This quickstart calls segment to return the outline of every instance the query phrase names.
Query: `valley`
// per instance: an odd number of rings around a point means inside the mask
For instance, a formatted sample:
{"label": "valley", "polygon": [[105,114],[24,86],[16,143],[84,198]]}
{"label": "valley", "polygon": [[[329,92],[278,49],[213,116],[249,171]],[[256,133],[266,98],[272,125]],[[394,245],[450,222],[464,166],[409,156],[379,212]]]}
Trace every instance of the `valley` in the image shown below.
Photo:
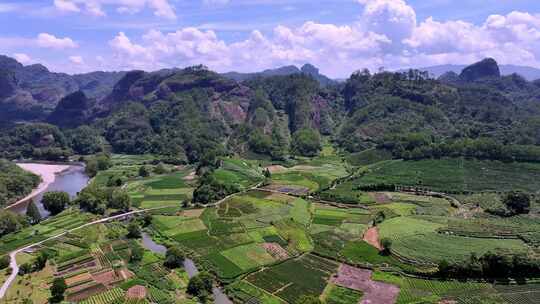
{"label": "valley", "polygon": [[[461,74],[433,79],[419,70],[399,73],[358,71],[343,83],[332,81],[310,66],[251,74],[218,74],[203,66],[147,72],[132,71],[104,76],[97,90],[66,91],[36,117],[20,110],[16,119],[7,119],[0,135],[0,203],[5,210],[0,211],[0,303],[76,303],[91,304],[148,303],[353,304],[460,303],[508,304],[535,303],[540,295],[540,164],[540,152],[536,124],[538,119],[538,85],[513,75],[501,77],[497,63],[490,58],[464,68]],[[13,73],[25,73],[29,68],[16,65]]]}

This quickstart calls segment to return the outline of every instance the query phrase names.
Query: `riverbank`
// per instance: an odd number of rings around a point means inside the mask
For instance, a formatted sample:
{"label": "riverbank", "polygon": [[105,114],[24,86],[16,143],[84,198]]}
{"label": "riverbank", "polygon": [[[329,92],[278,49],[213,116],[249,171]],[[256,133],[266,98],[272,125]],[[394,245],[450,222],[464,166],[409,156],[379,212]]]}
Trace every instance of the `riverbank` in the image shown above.
{"label": "riverbank", "polygon": [[40,176],[41,180],[40,184],[30,194],[14,203],[7,206],[3,209],[10,209],[19,205],[27,202],[43,192],[47,189],[50,184],[54,183],[57,175],[67,171],[73,166],[69,165],[47,164],[29,163],[17,163],[17,166],[24,170]]}

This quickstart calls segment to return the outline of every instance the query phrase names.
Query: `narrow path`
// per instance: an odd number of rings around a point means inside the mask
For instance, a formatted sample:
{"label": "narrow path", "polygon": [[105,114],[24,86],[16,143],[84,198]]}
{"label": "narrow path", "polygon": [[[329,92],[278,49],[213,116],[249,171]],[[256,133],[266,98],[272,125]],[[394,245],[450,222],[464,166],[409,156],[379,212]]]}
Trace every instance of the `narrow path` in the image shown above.
{"label": "narrow path", "polygon": [[125,213],[101,219],[90,222],[69,230],[36,243],[28,245],[24,247],[17,249],[13,251],[9,254],[10,258],[10,267],[12,271],[10,275],[3,284],[0,288],[0,299],[2,299],[5,295],[10,286],[17,276],[19,271],[19,267],[16,260],[16,255],[21,252],[44,243],[51,240],[56,239],[69,233],[89,226],[110,221],[113,220],[140,213],[142,213],[154,210],[168,208],[168,207],[159,207],[132,211]]}

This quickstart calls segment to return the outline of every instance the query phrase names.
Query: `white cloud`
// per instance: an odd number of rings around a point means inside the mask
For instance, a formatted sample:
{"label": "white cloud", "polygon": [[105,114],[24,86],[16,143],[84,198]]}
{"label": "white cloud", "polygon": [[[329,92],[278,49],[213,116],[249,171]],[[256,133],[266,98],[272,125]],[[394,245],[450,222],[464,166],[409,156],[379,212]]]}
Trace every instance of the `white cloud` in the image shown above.
{"label": "white cloud", "polygon": [[28,64],[32,62],[32,60],[30,56],[24,53],[14,53],[13,56],[17,61],[24,65]]}
{"label": "white cloud", "polygon": [[[460,20],[437,20],[432,17],[417,21],[416,11],[404,0],[354,0],[359,3],[358,12],[351,13],[359,16],[355,23],[337,25],[309,21],[297,26],[279,25],[269,29],[264,25],[241,23],[242,30],[251,29],[251,34],[245,39],[227,42],[213,30],[223,29],[224,24],[180,28],[174,31],[147,30],[145,34],[138,36],[119,33],[109,41],[113,56],[102,55],[99,60],[89,56],[87,64],[96,63],[100,68],[129,69],[136,68],[150,70],[176,66],[180,67],[197,64],[204,64],[218,71],[234,70],[248,72],[292,64],[300,65],[309,62],[319,66],[322,72],[334,77],[343,77],[358,69],[365,67],[375,69],[381,66],[392,69],[452,63],[457,64],[467,64],[488,56],[497,59],[500,63],[526,65],[540,67],[540,15],[516,11],[503,15],[491,15],[483,22],[476,24]],[[57,0],[59,9],[63,5],[65,11],[78,11],[98,15],[106,14],[112,8],[120,13],[133,14],[149,8],[158,16],[171,19],[177,16],[169,0]],[[205,5],[221,5],[233,2],[229,0],[204,0]],[[59,45],[77,44],[68,38],[60,39],[51,35]],[[9,37],[7,45],[17,45],[25,41]],[[158,27],[149,24],[150,29]]]}
{"label": "white cloud", "polygon": [[72,39],[67,37],[63,38],[58,38],[53,35],[46,33],[40,33],[37,38],[36,42],[39,47],[46,48],[61,49],[76,48],[79,46]]}
{"label": "white cloud", "polygon": [[71,0],[54,0],[54,6],[59,10],[65,12],[80,12],[80,8],[75,3],[70,1]]}
{"label": "white cloud", "polygon": [[69,58],[70,62],[71,62],[78,65],[84,64],[84,61],[82,56],[70,56]]}
{"label": "white cloud", "polygon": [[393,44],[399,44],[404,39],[409,38],[416,26],[416,14],[413,8],[407,4],[404,0],[358,0],[364,7],[363,13],[360,21],[366,30],[385,35],[391,40]]}
{"label": "white cloud", "polygon": [[54,0],[54,6],[59,10],[65,12],[83,12],[92,16],[101,17],[106,15],[106,11],[105,7],[115,7],[118,13],[122,13],[135,14],[146,8],[152,9],[155,15],[162,18],[171,19],[176,19],[174,8],[169,2],[169,0]]}

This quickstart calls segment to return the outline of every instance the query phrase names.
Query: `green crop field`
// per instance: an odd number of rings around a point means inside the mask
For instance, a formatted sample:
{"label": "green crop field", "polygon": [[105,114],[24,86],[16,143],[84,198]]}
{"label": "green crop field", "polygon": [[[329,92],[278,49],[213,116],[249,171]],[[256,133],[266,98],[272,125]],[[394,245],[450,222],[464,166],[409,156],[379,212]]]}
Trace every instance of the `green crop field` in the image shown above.
{"label": "green crop field", "polygon": [[359,302],[362,297],[362,292],[335,285],[329,284],[326,291],[323,295],[324,300],[326,304],[355,304],[359,303]]}
{"label": "green crop field", "polygon": [[334,262],[310,255],[306,255],[301,258],[291,260],[248,276],[247,280],[254,285],[265,290],[270,293],[277,293],[278,296],[286,300],[290,303],[295,303],[297,299],[305,295],[312,295],[317,296],[321,294],[327,285],[327,280],[337,269],[338,265]]}
{"label": "green crop field", "polygon": [[502,191],[521,190],[531,192],[540,191],[540,164],[519,162],[505,163],[498,161],[485,161],[457,158],[453,159],[432,159],[416,161],[388,161],[372,166],[369,172],[356,180],[356,185],[367,185],[384,183],[391,184],[428,187],[440,191],[456,192],[463,191]]}
{"label": "green crop field", "polygon": [[[373,280],[380,281],[396,285],[400,287],[400,292],[396,304],[421,303],[440,303],[440,301],[446,299],[455,301],[459,303],[504,303],[491,284],[485,283],[450,281],[427,280],[414,278],[402,277],[386,273],[379,272],[375,272],[372,277]],[[487,302],[480,302],[481,299]]]}

